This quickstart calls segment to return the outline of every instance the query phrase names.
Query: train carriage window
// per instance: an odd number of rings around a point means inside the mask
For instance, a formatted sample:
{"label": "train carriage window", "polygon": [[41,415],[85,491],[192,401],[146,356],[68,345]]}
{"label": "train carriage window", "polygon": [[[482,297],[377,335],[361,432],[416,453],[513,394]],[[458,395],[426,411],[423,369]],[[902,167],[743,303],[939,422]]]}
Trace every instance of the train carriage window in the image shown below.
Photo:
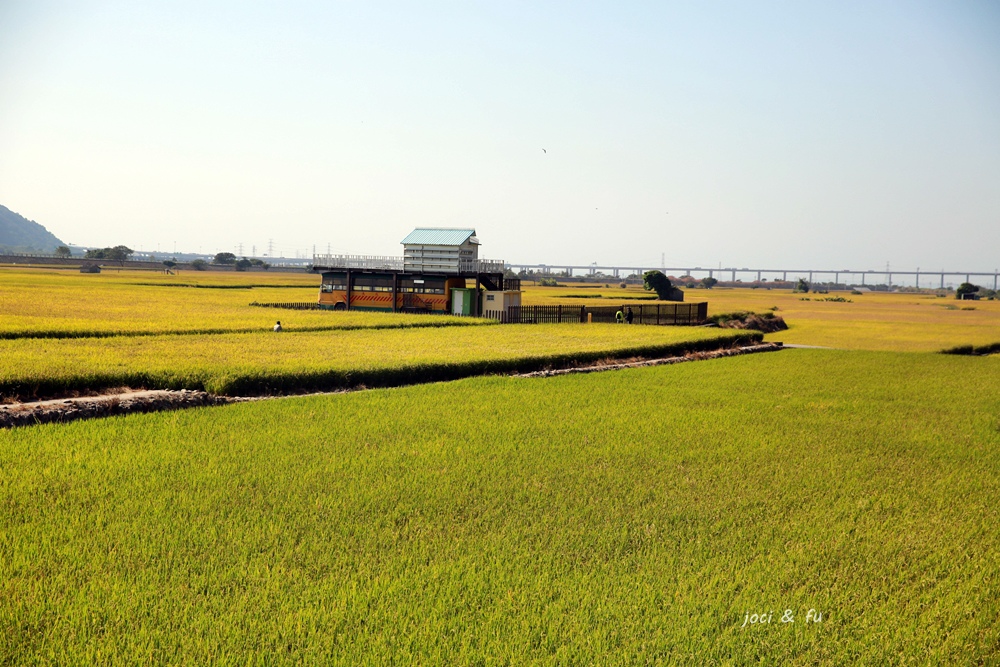
{"label": "train carriage window", "polygon": [[323,275],[321,286],[321,292],[328,293],[335,291],[341,291],[346,290],[346,274],[327,273]]}

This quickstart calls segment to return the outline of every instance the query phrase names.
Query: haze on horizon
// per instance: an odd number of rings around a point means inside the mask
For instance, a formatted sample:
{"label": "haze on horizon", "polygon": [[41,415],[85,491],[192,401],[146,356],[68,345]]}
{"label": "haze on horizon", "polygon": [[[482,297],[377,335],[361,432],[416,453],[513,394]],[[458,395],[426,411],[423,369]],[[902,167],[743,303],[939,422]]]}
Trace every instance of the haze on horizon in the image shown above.
{"label": "haze on horizon", "polygon": [[157,7],[118,1],[11,0],[0,4],[0,203],[42,224],[68,243],[211,252],[274,245],[284,255],[317,248],[349,253],[400,254],[399,241],[415,226],[476,227],[487,257],[523,262],[660,265],[738,266],[927,269],[994,270],[1000,260],[1000,5],[987,0],[948,2],[745,3],[317,2],[252,3],[176,1]]}

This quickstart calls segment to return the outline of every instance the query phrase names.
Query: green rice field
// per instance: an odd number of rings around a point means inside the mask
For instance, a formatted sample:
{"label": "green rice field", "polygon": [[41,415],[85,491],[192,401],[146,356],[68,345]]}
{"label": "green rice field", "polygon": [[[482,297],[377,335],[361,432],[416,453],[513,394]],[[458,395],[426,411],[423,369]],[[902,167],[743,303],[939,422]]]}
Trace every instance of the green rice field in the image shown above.
{"label": "green rice field", "polygon": [[[1000,646],[997,580],[1000,575],[1000,367],[997,359],[918,354],[795,350],[682,365],[543,379],[494,378],[20,429],[0,433],[0,662],[11,664],[529,664],[991,664]],[[773,622],[743,626],[748,614],[765,614]]]}

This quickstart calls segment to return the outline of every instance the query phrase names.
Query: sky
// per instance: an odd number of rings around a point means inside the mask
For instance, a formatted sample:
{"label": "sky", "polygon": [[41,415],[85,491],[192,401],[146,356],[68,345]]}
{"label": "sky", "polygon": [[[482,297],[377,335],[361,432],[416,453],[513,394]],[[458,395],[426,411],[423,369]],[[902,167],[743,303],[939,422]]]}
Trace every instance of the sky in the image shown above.
{"label": "sky", "polygon": [[1000,266],[1000,5],[992,0],[791,2],[554,2],[216,1],[143,3],[88,0],[0,0],[0,203],[44,225],[63,241],[86,246],[126,245],[147,251],[236,252],[293,256],[322,252],[398,255],[402,237],[417,226],[473,227],[478,231],[482,256],[521,263],[728,267],[992,270]]}

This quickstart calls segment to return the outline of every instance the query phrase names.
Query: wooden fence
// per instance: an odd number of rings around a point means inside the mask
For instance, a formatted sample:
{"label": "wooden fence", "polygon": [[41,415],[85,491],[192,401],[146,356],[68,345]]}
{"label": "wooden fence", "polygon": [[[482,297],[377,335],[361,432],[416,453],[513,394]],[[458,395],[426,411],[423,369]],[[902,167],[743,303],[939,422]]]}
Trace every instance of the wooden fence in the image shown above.
{"label": "wooden fence", "polygon": [[582,306],[568,306],[558,305],[556,306],[510,306],[505,310],[485,311],[484,317],[503,323],[527,324],[546,323],[559,323],[568,322],[577,323],[586,322],[586,308]]}
{"label": "wooden fence", "polygon": [[679,325],[700,324],[707,319],[707,302],[699,303],[664,303],[621,307],[611,306],[511,306],[505,311],[486,311],[483,316],[504,323],[517,323],[524,324],[577,322],[616,323],[616,313],[620,310],[626,314],[630,307],[633,315],[632,324],[663,325]]}
{"label": "wooden fence", "polygon": [[698,324],[703,322],[708,318],[707,301],[698,303],[663,303],[644,305],[619,307],[611,306],[587,307],[587,311],[591,316],[593,322],[615,323],[616,319],[616,314],[620,309],[624,314],[631,308],[633,315],[633,324],[669,325]]}
{"label": "wooden fence", "polygon": [[255,307],[277,308],[297,310],[317,310],[320,308],[317,302],[274,302],[262,303],[254,301],[248,305]]}
{"label": "wooden fence", "polygon": [[[543,306],[511,306],[505,311],[499,310],[485,311],[484,317],[506,324],[577,323],[612,323],[616,322],[616,313],[620,310],[625,314],[630,307],[633,314],[633,324],[661,325],[682,325],[699,324],[707,320],[707,302],[699,303],[663,303],[620,307],[612,306],[577,306],[565,305]],[[261,303],[254,301],[249,306],[302,310],[312,310],[321,308],[314,302],[281,302]]]}

